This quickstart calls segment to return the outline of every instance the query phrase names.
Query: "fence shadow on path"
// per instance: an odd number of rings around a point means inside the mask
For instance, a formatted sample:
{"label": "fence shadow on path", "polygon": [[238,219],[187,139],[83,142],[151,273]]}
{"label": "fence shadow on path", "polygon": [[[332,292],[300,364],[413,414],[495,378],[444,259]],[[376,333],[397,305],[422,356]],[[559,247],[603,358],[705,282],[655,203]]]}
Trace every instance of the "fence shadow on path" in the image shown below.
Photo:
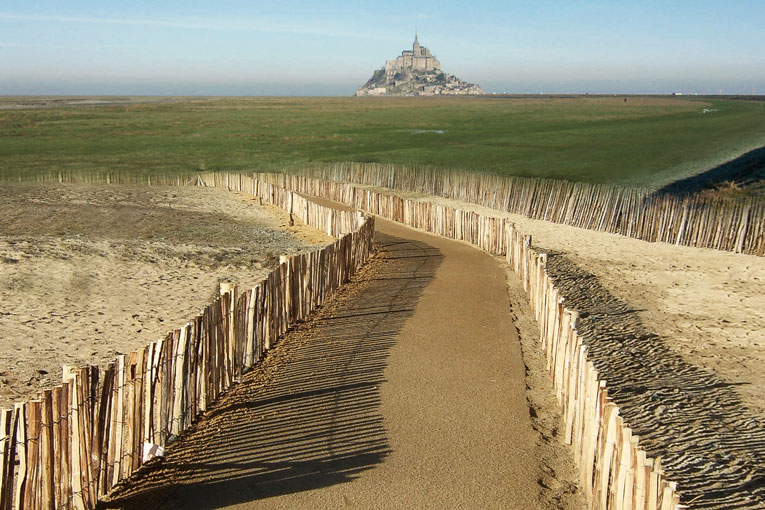
{"label": "fence shadow on path", "polygon": [[364,272],[366,278],[350,284],[337,300],[291,333],[269,354],[263,366],[246,375],[242,383],[234,387],[189,434],[172,447],[161,464],[147,471],[99,507],[132,509],[181,508],[211,509],[348,482],[384,461],[390,450],[380,410],[380,390],[389,353],[403,325],[412,314],[423,290],[432,279],[443,257],[439,250],[426,244],[375,233],[379,255]]}

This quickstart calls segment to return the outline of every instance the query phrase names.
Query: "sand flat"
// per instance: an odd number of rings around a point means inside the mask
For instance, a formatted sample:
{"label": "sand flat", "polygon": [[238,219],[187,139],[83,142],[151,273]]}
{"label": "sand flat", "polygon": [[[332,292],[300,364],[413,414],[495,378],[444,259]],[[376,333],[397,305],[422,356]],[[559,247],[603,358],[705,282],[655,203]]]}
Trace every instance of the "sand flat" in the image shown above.
{"label": "sand flat", "polygon": [[213,299],[220,280],[230,280],[245,286],[259,282],[278,262],[278,255],[299,252],[331,242],[331,238],[314,229],[300,224],[290,228],[288,214],[278,208],[259,204],[255,198],[211,188],[26,183],[0,185],[0,304],[0,406],[7,407],[13,402],[33,397],[40,390],[61,382],[61,364],[103,364],[112,361],[116,355],[140,348],[183,325]]}

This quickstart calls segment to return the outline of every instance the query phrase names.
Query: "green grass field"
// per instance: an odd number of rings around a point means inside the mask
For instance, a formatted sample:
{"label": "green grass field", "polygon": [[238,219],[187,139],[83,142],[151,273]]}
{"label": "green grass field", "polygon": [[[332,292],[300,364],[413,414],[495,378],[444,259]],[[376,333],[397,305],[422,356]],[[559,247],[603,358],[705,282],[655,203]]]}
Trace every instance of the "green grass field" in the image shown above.
{"label": "green grass field", "polygon": [[[213,98],[114,105],[90,105],[0,109],[0,174],[27,175],[54,170],[85,171],[100,170],[154,173],[203,170],[261,169],[288,163],[315,161],[365,161],[419,164],[513,175],[656,187],[705,170],[765,143],[765,102],[659,97],[600,97],[557,98],[535,97],[505,98],[456,98]],[[0,108],[20,101],[16,98],[0,98]]]}

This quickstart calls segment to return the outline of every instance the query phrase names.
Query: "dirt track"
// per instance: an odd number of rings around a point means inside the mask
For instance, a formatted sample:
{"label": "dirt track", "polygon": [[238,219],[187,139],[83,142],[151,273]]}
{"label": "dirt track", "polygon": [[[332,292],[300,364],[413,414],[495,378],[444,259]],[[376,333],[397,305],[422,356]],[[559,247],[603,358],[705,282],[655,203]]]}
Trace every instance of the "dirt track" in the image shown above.
{"label": "dirt track", "polygon": [[581,502],[570,494],[572,485],[554,478],[567,467],[564,455],[553,467],[540,462],[544,442],[533,428],[526,399],[524,366],[512,317],[503,268],[489,256],[469,246],[378,220],[377,240],[381,253],[361,280],[351,285],[335,304],[320,311],[318,317],[289,334],[260,368],[247,376],[193,432],[171,449],[163,463],[126,489],[108,505],[114,508],[442,508],[574,508]]}

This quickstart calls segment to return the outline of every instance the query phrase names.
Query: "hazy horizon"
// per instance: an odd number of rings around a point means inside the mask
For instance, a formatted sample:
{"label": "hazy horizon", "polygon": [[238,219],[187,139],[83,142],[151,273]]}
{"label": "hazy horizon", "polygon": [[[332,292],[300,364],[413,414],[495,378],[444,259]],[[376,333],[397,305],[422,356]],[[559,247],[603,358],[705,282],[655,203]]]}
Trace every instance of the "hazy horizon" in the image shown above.
{"label": "hazy horizon", "polygon": [[320,6],[303,0],[270,4],[227,1],[208,6],[172,1],[160,5],[142,0],[123,5],[80,0],[62,4],[48,0],[33,4],[12,0],[0,6],[0,95],[158,95],[241,96],[274,95],[349,96],[388,60],[411,46],[416,28],[421,43],[438,56],[444,71],[481,86],[489,93],[611,93],[762,94],[765,90],[765,2],[734,1],[721,5],[712,1],[643,2],[639,5],[617,5],[607,1],[523,3],[509,2],[498,5],[483,0],[466,7],[454,2],[390,2],[383,6],[362,6],[349,2],[324,2]]}

